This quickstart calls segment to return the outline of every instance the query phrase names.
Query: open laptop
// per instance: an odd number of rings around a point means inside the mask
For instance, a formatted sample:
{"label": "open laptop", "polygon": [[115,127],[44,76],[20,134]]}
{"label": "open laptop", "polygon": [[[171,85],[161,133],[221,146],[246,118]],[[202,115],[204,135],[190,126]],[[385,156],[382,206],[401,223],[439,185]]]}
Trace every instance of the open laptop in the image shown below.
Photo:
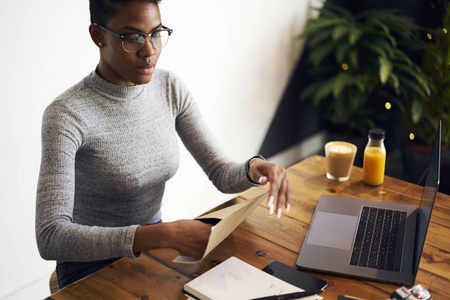
{"label": "open laptop", "polygon": [[419,208],[415,206],[385,202],[329,195],[322,195],[319,200],[306,236],[296,262],[297,267],[305,269],[357,277],[393,283],[410,285],[414,284],[434,203],[437,193],[440,177],[441,137],[441,121],[440,121]]}

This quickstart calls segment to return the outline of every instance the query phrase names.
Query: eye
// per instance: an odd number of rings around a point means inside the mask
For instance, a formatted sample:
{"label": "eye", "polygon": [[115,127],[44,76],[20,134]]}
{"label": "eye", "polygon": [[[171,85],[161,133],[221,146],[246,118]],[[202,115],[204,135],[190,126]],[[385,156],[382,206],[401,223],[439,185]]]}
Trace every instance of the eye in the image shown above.
{"label": "eye", "polygon": [[143,43],[145,39],[145,36],[138,34],[131,34],[126,36],[127,41],[131,43]]}
{"label": "eye", "polygon": [[154,32],[152,35],[152,39],[155,40],[160,39],[162,36],[161,31],[157,31],[159,32]]}

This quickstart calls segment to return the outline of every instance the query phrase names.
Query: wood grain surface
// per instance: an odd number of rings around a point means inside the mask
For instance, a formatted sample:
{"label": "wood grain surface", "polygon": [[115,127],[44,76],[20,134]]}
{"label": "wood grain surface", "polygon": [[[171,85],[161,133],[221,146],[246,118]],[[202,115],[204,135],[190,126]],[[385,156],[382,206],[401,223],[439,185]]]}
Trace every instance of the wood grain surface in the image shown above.
{"label": "wood grain surface", "polygon": [[[362,182],[362,168],[353,167],[350,180],[342,183],[328,180],[325,175],[325,158],[321,156],[312,156],[288,168],[292,205],[288,213],[284,210],[281,218],[277,219],[276,214],[270,216],[266,201],[256,208],[238,228],[203,260],[196,264],[178,264],[171,261],[179,254],[171,249],[161,249],[144,253],[137,259],[124,258],[86,278],[79,281],[51,295],[49,299],[186,299],[182,291],[183,285],[231,256],[234,256],[260,269],[276,260],[293,267],[307,231],[320,194],[328,194],[355,197],[388,202],[404,203],[418,206],[421,197],[422,187],[386,176],[384,184],[378,187],[365,186]],[[416,284],[421,284],[431,291],[433,299],[449,299],[450,283],[450,196],[438,193],[417,277]],[[390,294],[400,286],[322,273],[306,272],[327,281],[329,285],[321,295],[326,299],[336,299],[340,295],[348,295],[365,299],[388,299]],[[258,196],[269,190],[267,186],[252,189],[217,208],[223,207]]]}

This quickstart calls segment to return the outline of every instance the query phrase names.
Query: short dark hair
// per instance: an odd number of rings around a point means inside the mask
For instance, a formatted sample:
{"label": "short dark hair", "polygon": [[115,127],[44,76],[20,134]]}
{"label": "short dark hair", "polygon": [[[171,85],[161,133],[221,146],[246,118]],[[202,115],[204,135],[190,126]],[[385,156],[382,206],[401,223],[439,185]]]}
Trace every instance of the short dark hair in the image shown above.
{"label": "short dark hair", "polygon": [[136,1],[142,1],[158,5],[161,0],[89,0],[90,16],[90,20],[92,24],[95,23],[105,26],[109,19],[115,16],[120,5],[121,7],[125,6]]}

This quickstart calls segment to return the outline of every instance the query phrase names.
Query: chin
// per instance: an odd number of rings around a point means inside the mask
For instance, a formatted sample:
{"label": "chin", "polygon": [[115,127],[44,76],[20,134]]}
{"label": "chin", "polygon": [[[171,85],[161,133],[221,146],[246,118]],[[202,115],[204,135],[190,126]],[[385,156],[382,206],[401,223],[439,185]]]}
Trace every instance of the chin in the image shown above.
{"label": "chin", "polygon": [[135,85],[139,85],[146,84],[150,82],[152,78],[152,75],[147,75],[149,76],[142,76],[133,81],[133,82]]}

